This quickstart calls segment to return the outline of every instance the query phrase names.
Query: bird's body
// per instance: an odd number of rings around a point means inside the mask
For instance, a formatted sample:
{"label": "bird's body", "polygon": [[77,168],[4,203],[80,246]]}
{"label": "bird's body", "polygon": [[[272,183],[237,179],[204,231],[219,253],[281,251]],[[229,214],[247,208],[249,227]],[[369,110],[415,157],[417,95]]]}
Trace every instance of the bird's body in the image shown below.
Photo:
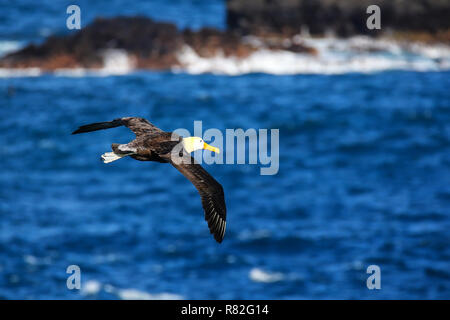
{"label": "bird's body", "polygon": [[[199,149],[207,149],[212,151],[219,152],[217,148],[212,147],[205,143],[201,138],[195,137],[183,138],[171,132],[165,132],[155,126],[148,121],[142,118],[132,117],[126,117],[107,122],[95,123],[82,126],[71,134],[75,134],[100,130],[122,126],[125,126],[135,133],[136,137],[134,140],[126,144],[112,143],[112,151],[102,155],[103,162],[109,163],[128,156],[140,161],[150,161],[164,163],[170,163],[192,182],[200,194],[205,215],[205,219],[208,223],[209,229],[218,243],[222,242],[226,227],[226,208],[223,189],[221,185],[199,164],[195,160],[189,153]],[[179,158],[174,160],[174,152]]]}

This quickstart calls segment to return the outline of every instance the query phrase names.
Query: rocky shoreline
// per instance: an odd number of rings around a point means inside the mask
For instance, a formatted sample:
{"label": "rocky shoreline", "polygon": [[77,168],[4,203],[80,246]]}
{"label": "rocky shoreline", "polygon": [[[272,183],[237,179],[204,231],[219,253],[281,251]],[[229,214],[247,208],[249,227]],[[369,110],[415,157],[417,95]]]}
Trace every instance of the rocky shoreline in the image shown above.
{"label": "rocky shoreline", "polygon": [[[318,36],[331,33],[337,36],[344,37],[357,35],[388,36],[392,39],[450,44],[450,20],[445,18],[450,14],[450,5],[448,1],[434,0],[411,1],[397,0],[360,0],[356,1],[318,0],[290,0],[272,1],[250,0],[227,0],[227,30],[223,31],[211,28],[206,28],[196,31],[188,30],[180,30],[172,23],[156,22],[146,17],[129,17],[99,18],[80,30],[63,36],[50,36],[41,45],[30,44],[24,48],[0,58],[0,68],[15,69],[38,68],[45,71],[80,68],[87,69],[100,69],[104,67],[106,56],[112,52],[124,52],[134,68],[161,70],[184,67],[178,55],[186,47],[192,49],[199,58],[210,58],[219,55],[226,57],[245,58],[260,50],[282,51],[317,55],[317,49],[307,44],[299,34]],[[365,25],[366,14],[365,10],[368,2],[381,5],[383,12],[383,30],[368,30]],[[402,4],[406,9],[402,11]]]}
{"label": "rocky shoreline", "polygon": [[181,66],[176,54],[186,45],[194,50],[198,56],[207,58],[220,54],[242,58],[246,57],[255,51],[264,48],[271,50],[281,50],[314,54],[315,50],[299,43],[288,42],[271,39],[255,42],[246,37],[239,36],[234,33],[210,28],[205,28],[198,31],[186,30],[178,30],[174,24],[157,22],[145,17],[117,17],[108,19],[97,19],[90,25],[71,35],[66,36],[50,37],[41,45],[29,45],[0,59],[0,68],[38,68],[49,71],[58,69],[79,68],[97,69],[103,67],[105,53],[115,50],[124,50],[133,63],[135,68],[163,70]]}

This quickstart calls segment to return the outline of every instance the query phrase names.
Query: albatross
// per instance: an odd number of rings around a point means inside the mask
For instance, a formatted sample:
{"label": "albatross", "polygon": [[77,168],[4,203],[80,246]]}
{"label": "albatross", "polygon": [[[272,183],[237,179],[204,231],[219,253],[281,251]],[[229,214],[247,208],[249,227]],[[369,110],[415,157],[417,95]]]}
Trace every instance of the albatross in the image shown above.
{"label": "albatross", "polygon": [[[226,226],[226,208],[223,189],[221,185],[199,164],[195,160],[190,154],[194,151],[204,149],[219,153],[219,149],[209,145],[199,137],[190,137],[182,138],[174,133],[161,130],[147,120],[139,117],[125,117],[106,122],[93,123],[81,126],[71,134],[77,134],[124,126],[128,128],[136,135],[135,139],[126,144],[113,143],[111,147],[113,151],[102,154],[101,158],[104,163],[109,163],[128,156],[140,161],[152,161],[162,163],[169,163],[182,173],[195,187],[200,195],[206,221],[207,221],[210,232],[218,243],[221,243],[224,237]],[[172,155],[173,151],[181,157],[177,161]]]}

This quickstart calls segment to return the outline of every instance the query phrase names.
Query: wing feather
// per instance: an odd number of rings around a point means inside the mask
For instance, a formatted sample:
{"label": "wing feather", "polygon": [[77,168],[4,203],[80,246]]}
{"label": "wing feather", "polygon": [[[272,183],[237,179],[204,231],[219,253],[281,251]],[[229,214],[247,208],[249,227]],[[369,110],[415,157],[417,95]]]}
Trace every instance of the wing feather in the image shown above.
{"label": "wing feather", "polygon": [[163,131],[155,126],[147,120],[143,118],[135,117],[126,117],[120,118],[107,122],[103,122],[93,123],[81,126],[71,134],[76,134],[101,130],[123,126],[127,127],[138,136],[149,134],[161,133]]}
{"label": "wing feather", "polygon": [[168,159],[172,165],[184,175],[195,187],[198,191],[200,195],[205,216],[205,220],[208,222],[208,226],[216,241],[221,243],[224,237],[226,226],[226,207],[223,188],[201,165],[196,162],[194,158],[189,155],[185,156],[186,161],[178,164]]}
{"label": "wing feather", "polygon": [[144,118],[134,117],[125,117],[120,119],[124,125],[130,129],[137,136],[145,134],[150,134],[159,133],[163,131],[157,127]]}

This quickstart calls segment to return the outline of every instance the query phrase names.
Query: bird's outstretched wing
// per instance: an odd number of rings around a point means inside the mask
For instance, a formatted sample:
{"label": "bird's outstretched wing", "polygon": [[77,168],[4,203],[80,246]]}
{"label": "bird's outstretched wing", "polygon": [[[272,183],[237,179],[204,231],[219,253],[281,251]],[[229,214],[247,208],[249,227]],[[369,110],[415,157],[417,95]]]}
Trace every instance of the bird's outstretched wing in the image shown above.
{"label": "bird's outstretched wing", "polygon": [[149,134],[158,133],[162,132],[162,130],[158,128],[147,120],[143,118],[135,117],[123,117],[125,118],[121,118],[121,120],[124,124],[127,127],[134,133],[138,136],[144,134]]}
{"label": "bird's outstretched wing", "polygon": [[126,126],[127,127],[138,136],[145,134],[151,134],[163,132],[163,131],[155,126],[147,120],[143,118],[135,117],[126,117],[122,118],[119,118],[112,121],[95,123],[90,124],[81,126],[75,131],[71,134],[76,134],[106,129],[122,126]]}
{"label": "bird's outstretched wing", "polygon": [[226,208],[223,188],[201,165],[196,162],[194,158],[189,155],[184,155],[184,161],[178,164],[166,156],[166,159],[190,181],[197,189],[200,195],[205,215],[205,219],[208,223],[208,226],[216,241],[221,243],[224,237],[226,226]]}

